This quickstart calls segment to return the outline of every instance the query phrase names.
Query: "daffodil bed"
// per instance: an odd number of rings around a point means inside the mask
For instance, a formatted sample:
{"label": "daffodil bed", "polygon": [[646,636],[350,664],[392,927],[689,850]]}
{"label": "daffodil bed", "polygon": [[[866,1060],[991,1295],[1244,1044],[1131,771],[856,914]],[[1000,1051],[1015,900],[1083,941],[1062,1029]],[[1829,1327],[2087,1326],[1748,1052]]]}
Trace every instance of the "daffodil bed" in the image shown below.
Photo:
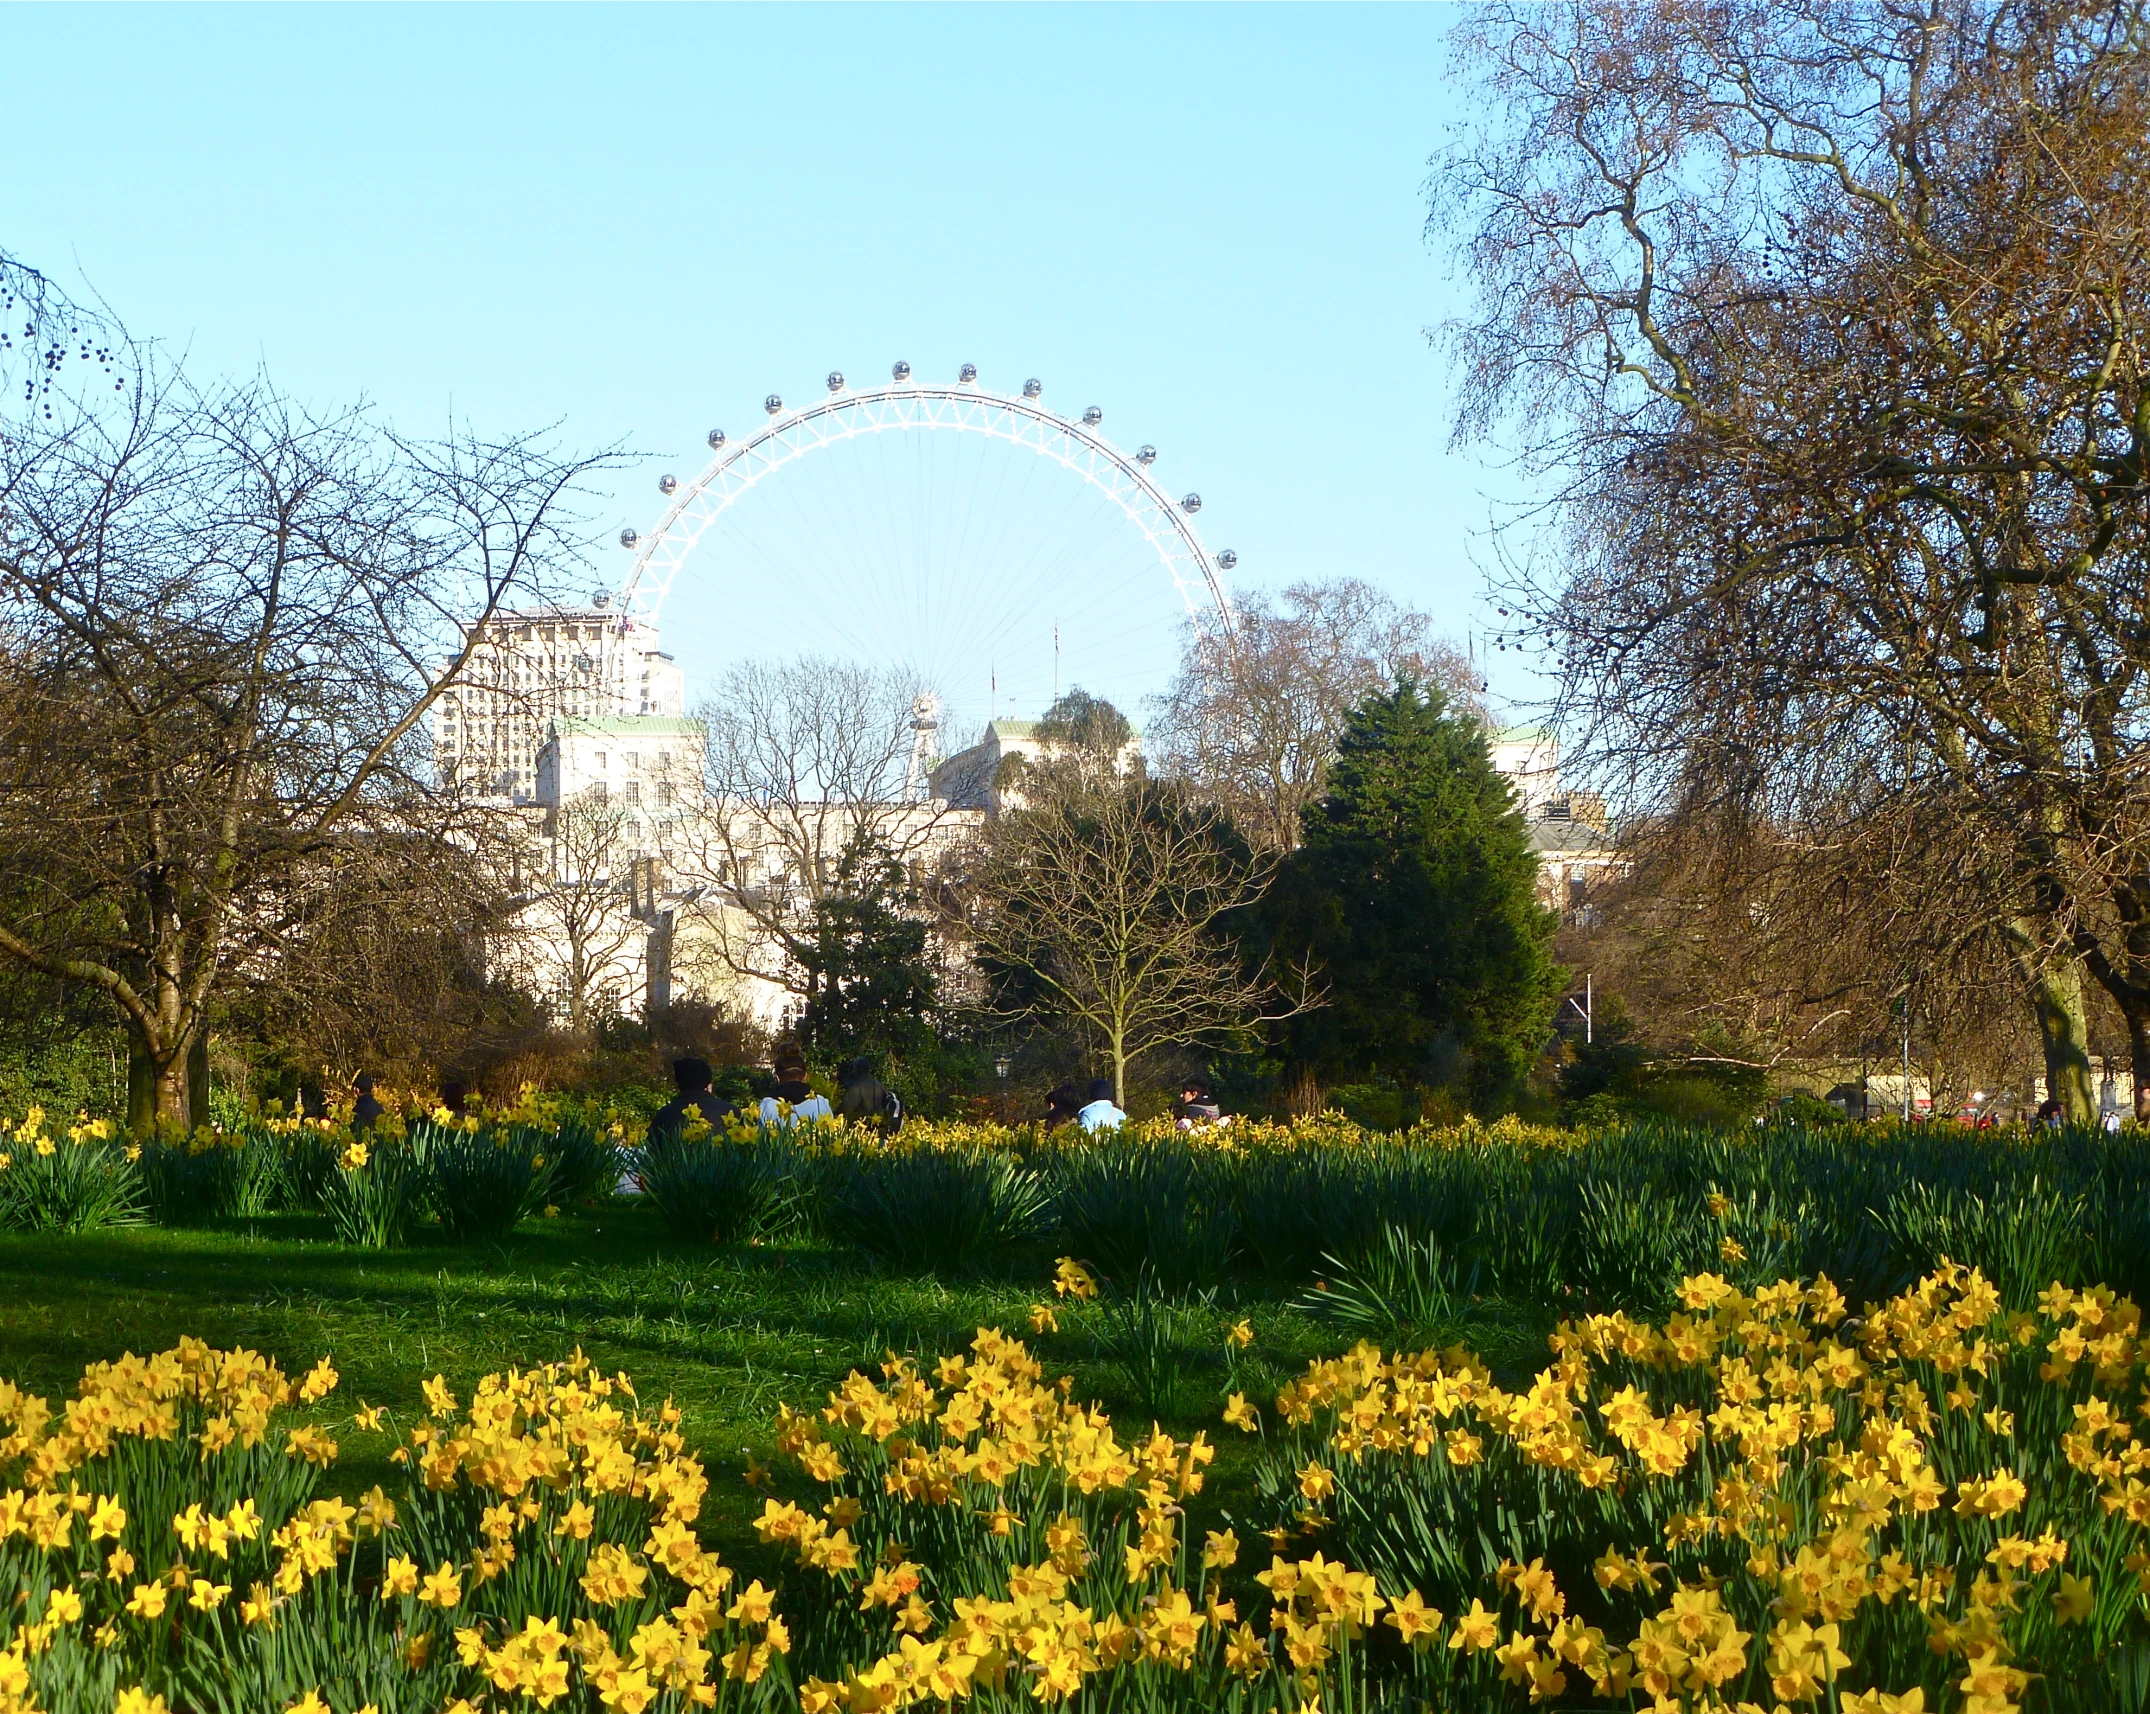
{"label": "daffodil bed", "polygon": [[[1628,1708],[1898,1714],[2141,1709],[2150,1685],[2150,1488],[2133,1424],[2146,1415],[2145,1347],[2137,1309],[2108,1291],[2055,1288],[2013,1313],[1977,1271],[1951,1266],[1857,1313],[1827,1281],[1741,1290],[1710,1274],[1683,1281],[1680,1310],[1658,1325],[1610,1314],[1561,1323],[1543,1371],[1506,1388],[1469,1351],[1353,1352],[1313,1363],[1268,1406],[1235,1394],[1220,1425],[1260,1436],[1262,1514],[1212,1516],[1202,1491],[1214,1452],[1206,1432],[1123,1431],[1014,1336],[982,1328],[964,1351],[850,1374],[817,1410],[778,1410],[773,1467],[756,1469],[759,1536],[786,1566],[760,1580],[724,1564],[701,1537],[711,1478],[688,1447],[679,1413],[576,1355],[487,1377],[463,1400],[439,1377],[393,1411],[353,1400],[332,1431],[318,1419],[340,1385],[327,1361],[293,1377],[258,1355],[187,1342],[156,1357],[93,1365],[63,1405],[0,1388],[0,1562],[20,1597],[0,1612],[0,1709],[153,1711],[798,1708],[805,1714],[941,1705],[1117,1709]],[[388,1447],[393,1480],[346,1500],[327,1480],[354,1441]],[[1038,1324],[1087,1311],[1095,1277],[1069,1258]]]}

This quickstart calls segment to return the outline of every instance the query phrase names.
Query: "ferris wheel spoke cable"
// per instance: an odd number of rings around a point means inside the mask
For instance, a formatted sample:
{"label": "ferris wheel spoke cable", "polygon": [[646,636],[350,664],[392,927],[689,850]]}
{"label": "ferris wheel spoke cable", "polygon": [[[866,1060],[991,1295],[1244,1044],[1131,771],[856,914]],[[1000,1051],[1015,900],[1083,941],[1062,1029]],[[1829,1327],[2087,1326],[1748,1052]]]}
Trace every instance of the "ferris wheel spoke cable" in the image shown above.
{"label": "ferris wheel spoke cable", "polygon": [[[1168,668],[1187,605],[1218,606],[1222,596],[1198,537],[1144,471],[1085,431],[1009,396],[926,387],[916,392],[882,389],[760,433],[711,465],[661,524],[623,593],[631,601],[645,566],[657,561],[639,609],[655,617],[675,576],[703,536],[726,584],[764,586],[774,602],[731,601],[720,617],[724,640],[736,646],[772,629],[754,609],[774,608],[775,643],[841,646],[872,660],[900,659],[956,690],[1007,657],[1013,693],[1043,702],[1043,676],[1065,662],[1064,686],[1095,672],[1126,700],[1142,694],[1134,677]],[[805,482],[768,480],[791,461],[808,465]],[[889,431],[934,430],[892,443]]]}

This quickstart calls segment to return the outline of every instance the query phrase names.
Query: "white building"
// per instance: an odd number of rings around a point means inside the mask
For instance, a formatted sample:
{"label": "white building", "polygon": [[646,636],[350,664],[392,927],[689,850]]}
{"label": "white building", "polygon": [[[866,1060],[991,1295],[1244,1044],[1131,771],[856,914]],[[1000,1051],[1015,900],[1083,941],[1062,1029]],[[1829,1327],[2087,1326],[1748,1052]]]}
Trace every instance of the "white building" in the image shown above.
{"label": "white building", "polygon": [[1599,884],[1625,872],[1627,865],[1619,854],[1602,798],[1598,794],[1568,790],[1560,780],[1558,736],[1542,728],[1497,728],[1487,737],[1494,766],[1509,780],[1538,862],[1539,903],[1572,919],[1590,911],[1589,897]]}
{"label": "white building", "polygon": [[[1010,778],[1003,774],[1004,764],[1013,761],[1035,762],[1048,759],[1062,746],[1052,738],[1040,736],[1038,722],[1007,719],[990,721],[980,742],[937,764],[928,775],[932,798],[956,809],[981,811],[992,816],[1021,803]],[[1129,736],[1115,759],[1117,771],[1124,775],[1135,770],[1141,755],[1140,733]]]}
{"label": "white building", "polygon": [[548,723],[546,738],[536,757],[533,799],[552,811],[593,791],[623,811],[622,838],[631,849],[640,852],[659,842],[659,827],[700,811],[704,795],[705,727],[699,719],[650,714],[621,717],[557,717]]}
{"label": "white building", "polygon": [[537,801],[537,761],[553,720],[681,716],[684,686],[678,665],[660,649],[654,624],[615,611],[603,596],[588,607],[495,613],[461,678],[442,695],[435,718],[435,765],[440,781],[520,802]]}

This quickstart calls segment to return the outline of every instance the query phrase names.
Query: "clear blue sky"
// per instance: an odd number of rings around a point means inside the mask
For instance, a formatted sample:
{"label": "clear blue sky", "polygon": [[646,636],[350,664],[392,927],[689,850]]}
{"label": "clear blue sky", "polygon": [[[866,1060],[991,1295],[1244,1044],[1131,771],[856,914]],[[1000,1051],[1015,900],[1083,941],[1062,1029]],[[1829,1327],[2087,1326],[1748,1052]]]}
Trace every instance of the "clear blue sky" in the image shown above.
{"label": "clear blue sky", "polygon": [[13,167],[0,190],[0,246],[105,296],[135,329],[188,345],[198,365],[267,368],[283,386],[323,405],[365,394],[407,431],[438,429],[451,411],[493,430],[557,421],[576,443],[623,441],[647,456],[617,478],[597,517],[609,529],[655,517],[657,472],[699,468],[708,426],[758,422],[764,392],[806,399],[829,368],[878,377],[897,356],[934,375],[972,360],[991,384],[1042,375],[1061,405],[1100,401],[1123,440],[1157,442],[1170,485],[1200,488],[1210,544],[1236,548],[1246,584],[1356,573],[1433,612],[1453,635],[1485,628],[1472,555],[1501,472],[1448,452],[1444,365],[1425,337],[1453,290],[1422,235],[1425,165],[1448,121],[1443,9],[1418,7],[16,7],[0,9]]}

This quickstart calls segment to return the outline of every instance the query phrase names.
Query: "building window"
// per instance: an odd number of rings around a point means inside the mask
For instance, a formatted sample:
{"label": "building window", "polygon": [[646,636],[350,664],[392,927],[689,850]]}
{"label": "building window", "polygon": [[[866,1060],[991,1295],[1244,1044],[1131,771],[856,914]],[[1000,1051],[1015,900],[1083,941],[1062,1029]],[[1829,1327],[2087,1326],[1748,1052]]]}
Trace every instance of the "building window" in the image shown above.
{"label": "building window", "polygon": [[605,770],[607,766],[607,752],[594,752],[593,765],[599,771]]}
{"label": "building window", "polygon": [[640,786],[638,781],[629,780],[624,787],[624,801],[630,805],[640,804]]}

